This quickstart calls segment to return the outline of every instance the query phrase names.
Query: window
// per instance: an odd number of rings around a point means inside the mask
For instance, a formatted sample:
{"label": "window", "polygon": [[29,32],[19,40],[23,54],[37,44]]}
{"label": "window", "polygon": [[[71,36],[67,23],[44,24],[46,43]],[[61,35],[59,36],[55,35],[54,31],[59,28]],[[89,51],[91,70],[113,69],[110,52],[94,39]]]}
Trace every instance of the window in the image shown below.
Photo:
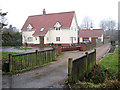
{"label": "window", "polygon": [[58,27],[56,27],[56,30],[60,30],[60,28]]}
{"label": "window", "polygon": [[74,41],[76,41],[76,37],[74,37]]}
{"label": "window", "polygon": [[28,31],[31,31],[33,27],[32,26],[30,23],[27,28]]}
{"label": "window", "polygon": [[37,40],[37,37],[34,38]]}
{"label": "window", "polygon": [[61,22],[56,22],[56,24],[54,26],[56,30],[60,30],[60,27],[63,26],[59,23]]}
{"label": "window", "polygon": [[47,41],[49,41],[49,38],[47,36]]}
{"label": "window", "polygon": [[56,41],[60,41],[60,37],[56,37]]}
{"label": "window", "polygon": [[28,37],[27,40],[28,42],[32,42],[33,40],[33,38],[32,37]]}
{"label": "window", "polygon": [[41,28],[40,32],[41,30],[41,33],[44,29],[45,28]]}

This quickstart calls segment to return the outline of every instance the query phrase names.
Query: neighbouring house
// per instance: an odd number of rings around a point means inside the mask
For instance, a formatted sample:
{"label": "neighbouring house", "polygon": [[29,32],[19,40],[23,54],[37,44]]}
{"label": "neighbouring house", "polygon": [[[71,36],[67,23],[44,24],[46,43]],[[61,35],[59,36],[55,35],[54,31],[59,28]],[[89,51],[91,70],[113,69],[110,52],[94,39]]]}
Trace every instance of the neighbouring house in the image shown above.
{"label": "neighbouring house", "polygon": [[68,12],[57,13],[47,14],[46,13],[45,8],[42,15],[39,15],[29,16],[22,28],[22,42],[23,44],[27,43],[29,45],[48,45],[54,43],[52,44],[57,44],[68,45],[77,44],[79,40],[78,39],[78,30],[79,30],[77,22],[75,13],[74,11]]}
{"label": "neighbouring house", "polygon": [[98,41],[103,42],[103,30],[101,29],[89,29],[85,30],[81,30],[79,36],[80,43],[81,42],[85,41],[83,40],[88,40],[92,43],[96,43]]}

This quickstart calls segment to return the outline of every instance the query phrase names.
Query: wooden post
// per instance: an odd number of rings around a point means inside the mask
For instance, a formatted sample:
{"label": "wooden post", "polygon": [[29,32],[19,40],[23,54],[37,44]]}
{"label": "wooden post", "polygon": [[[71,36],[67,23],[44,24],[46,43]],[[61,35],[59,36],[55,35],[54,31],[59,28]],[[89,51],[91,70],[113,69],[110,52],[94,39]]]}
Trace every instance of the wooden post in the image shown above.
{"label": "wooden post", "polygon": [[36,54],[36,65],[39,63],[37,62],[38,60],[38,50],[35,50]]}
{"label": "wooden post", "polygon": [[86,77],[88,74],[88,52],[85,52],[86,56]]}
{"label": "wooden post", "polygon": [[94,58],[95,66],[96,64],[96,49],[94,49],[95,53]]}
{"label": "wooden post", "polygon": [[52,53],[52,61],[54,61],[57,56],[57,53],[56,48],[53,48]]}
{"label": "wooden post", "polygon": [[11,66],[12,54],[8,54],[9,56],[9,70],[7,71],[11,72]]}
{"label": "wooden post", "polygon": [[68,82],[71,82],[72,80],[72,58],[69,58],[68,61]]}

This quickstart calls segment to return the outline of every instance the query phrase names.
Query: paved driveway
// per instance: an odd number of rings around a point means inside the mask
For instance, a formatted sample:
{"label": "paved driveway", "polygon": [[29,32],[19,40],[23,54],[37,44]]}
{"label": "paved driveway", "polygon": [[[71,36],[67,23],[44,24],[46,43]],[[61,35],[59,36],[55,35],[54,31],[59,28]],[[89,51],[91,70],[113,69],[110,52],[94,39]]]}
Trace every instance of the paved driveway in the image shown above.
{"label": "paved driveway", "polygon": [[[49,88],[51,87],[56,88],[60,88],[64,86],[64,81],[67,77],[68,69],[67,71],[68,67],[67,69],[68,66],[67,61],[68,63],[68,58],[75,58],[85,54],[85,52],[77,51],[72,51],[70,52],[64,52],[64,56],[62,58],[58,58],[56,62],[50,65],[44,67],[38,68],[34,70],[29,71],[22,73],[14,75],[12,77],[7,75],[3,75],[3,88],[10,88],[8,87],[17,88]],[[104,45],[95,49],[97,49],[97,61],[102,58],[105,53],[106,53],[110,46],[109,44],[106,44]]]}

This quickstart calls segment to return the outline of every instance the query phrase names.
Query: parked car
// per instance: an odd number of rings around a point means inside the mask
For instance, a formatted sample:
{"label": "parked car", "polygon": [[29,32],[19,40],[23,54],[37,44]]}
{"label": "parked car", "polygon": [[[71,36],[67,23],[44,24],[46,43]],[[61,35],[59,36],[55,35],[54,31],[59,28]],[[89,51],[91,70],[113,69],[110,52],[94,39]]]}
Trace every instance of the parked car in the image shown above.
{"label": "parked car", "polygon": [[89,44],[87,43],[91,44],[91,41],[87,39],[86,39],[82,41],[84,42],[83,43]]}

